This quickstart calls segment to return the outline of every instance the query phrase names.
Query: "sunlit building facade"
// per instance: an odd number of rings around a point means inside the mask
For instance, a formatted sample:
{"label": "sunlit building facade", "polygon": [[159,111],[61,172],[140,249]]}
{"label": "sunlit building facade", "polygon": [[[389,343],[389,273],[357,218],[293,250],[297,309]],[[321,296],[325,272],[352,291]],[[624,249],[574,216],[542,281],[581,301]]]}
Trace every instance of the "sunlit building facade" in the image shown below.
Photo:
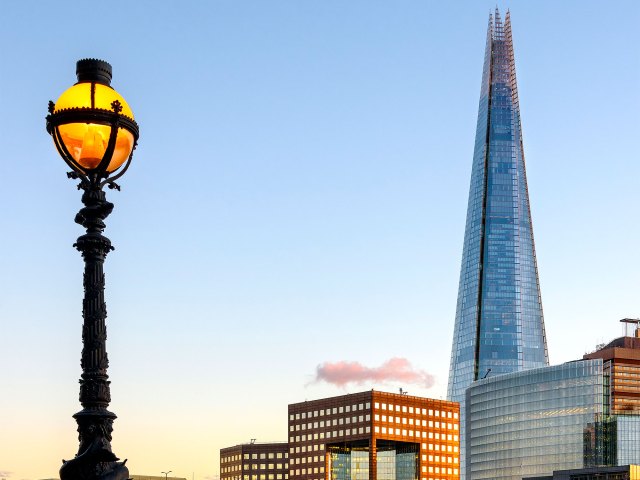
{"label": "sunlit building facade", "polygon": [[618,338],[603,346],[596,351],[586,355],[582,358],[589,359],[601,358],[604,363],[605,374],[609,377],[610,385],[610,394],[608,398],[608,403],[611,414],[626,415],[632,414],[640,415],[640,331],[636,328],[633,335]]}
{"label": "sunlit building facade", "polygon": [[359,393],[298,403],[289,405],[289,480],[458,480],[459,473],[459,404],[452,402],[371,390]]}

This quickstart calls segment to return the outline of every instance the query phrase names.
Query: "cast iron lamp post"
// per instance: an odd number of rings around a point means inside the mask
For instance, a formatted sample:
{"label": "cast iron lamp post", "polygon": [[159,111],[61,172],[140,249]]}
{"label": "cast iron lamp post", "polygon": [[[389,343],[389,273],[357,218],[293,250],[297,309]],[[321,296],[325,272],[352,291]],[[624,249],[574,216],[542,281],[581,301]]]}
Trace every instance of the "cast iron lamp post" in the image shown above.
{"label": "cast iron lamp post", "polygon": [[60,480],[125,480],[129,477],[126,460],[120,463],[111,448],[112,424],[117,415],[107,410],[111,399],[107,372],[108,360],[106,349],[106,305],[104,301],[104,281],[103,264],[106,256],[113,248],[109,239],[102,235],[105,225],[104,220],[112,211],[114,205],[106,200],[104,186],[120,189],[114,181],[123,175],[129,166],[139,135],[139,131],[131,110],[124,98],[110,87],[112,69],[108,63],[100,60],[86,59],[77,62],[76,70],[78,82],[62,94],[56,103],[49,102],[49,114],[46,118],[46,129],[53,139],[59,154],[71,169],[67,177],[81,180],[77,188],[83,190],[82,199],[84,206],[76,216],[75,221],[86,229],[86,233],[78,238],[74,245],[81,253],[85,263],[83,284],[84,288],[80,393],[79,399],[83,409],[74,415],[78,425],[79,449],[74,459],[63,462],[60,472]]}

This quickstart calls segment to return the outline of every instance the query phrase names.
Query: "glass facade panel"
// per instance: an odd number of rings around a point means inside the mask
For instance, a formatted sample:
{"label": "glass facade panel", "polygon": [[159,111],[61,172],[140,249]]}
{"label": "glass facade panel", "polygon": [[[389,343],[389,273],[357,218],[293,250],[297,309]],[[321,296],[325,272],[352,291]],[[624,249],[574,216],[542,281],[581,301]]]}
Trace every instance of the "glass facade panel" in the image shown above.
{"label": "glass facade panel", "polygon": [[[419,444],[390,441],[377,441],[375,454],[377,471],[376,480],[418,480],[419,460]],[[369,480],[369,461],[370,455],[368,445],[327,445],[330,476],[330,480]]]}
{"label": "glass facade panel", "polygon": [[603,416],[603,371],[602,360],[580,361],[497,376],[478,381],[468,388],[466,394],[466,440],[467,450],[466,479],[520,479],[526,476],[551,475],[554,470],[581,468],[589,464],[585,447],[585,433],[590,425]]}

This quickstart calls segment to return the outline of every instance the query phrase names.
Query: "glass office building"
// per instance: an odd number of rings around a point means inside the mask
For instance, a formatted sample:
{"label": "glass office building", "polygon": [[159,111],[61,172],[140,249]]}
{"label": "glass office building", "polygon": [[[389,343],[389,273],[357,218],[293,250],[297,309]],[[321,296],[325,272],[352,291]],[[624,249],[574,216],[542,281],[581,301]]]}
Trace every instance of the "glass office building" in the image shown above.
{"label": "glass office building", "polygon": [[533,369],[479,380],[466,390],[466,439],[467,451],[466,480],[495,479],[520,479],[527,476],[551,475],[554,470],[583,468],[597,462],[591,455],[594,451],[586,448],[587,436],[590,427],[603,418],[605,393],[602,359],[576,361],[556,366]]}
{"label": "glass office building", "polygon": [[487,36],[466,222],[448,385],[447,399],[461,403],[461,444],[460,459],[463,479],[466,450],[464,443],[465,389],[478,379],[548,365],[546,341],[526,176],[510,17],[507,11],[504,24],[497,9],[494,16],[490,15]]}
{"label": "glass office building", "polygon": [[465,232],[448,387],[448,400],[462,401],[465,390],[472,382],[487,375],[495,375],[548,365],[545,334],[526,177],[510,18],[508,11],[504,23],[496,9],[495,17],[490,16],[487,39]]}

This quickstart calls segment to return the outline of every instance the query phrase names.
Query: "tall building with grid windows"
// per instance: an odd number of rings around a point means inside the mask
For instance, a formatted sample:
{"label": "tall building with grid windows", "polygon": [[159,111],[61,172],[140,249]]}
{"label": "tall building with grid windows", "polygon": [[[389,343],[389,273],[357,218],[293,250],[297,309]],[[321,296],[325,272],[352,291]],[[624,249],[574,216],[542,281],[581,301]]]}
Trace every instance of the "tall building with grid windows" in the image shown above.
{"label": "tall building with grid windows", "polygon": [[497,8],[494,16],[490,16],[486,47],[469,196],[448,387],[448,400],[463,401],[465,390],[471,383],[488,375],[493,376],[548,365],[546,341],[529,202],[516,78],[510,16],[508,11],[503,24]]}
{"label": "tall building with grid windows", "polygon": [[364,392],[289,405],[289,480],[458,480],[459,474],[459,403],[371,390]]}

